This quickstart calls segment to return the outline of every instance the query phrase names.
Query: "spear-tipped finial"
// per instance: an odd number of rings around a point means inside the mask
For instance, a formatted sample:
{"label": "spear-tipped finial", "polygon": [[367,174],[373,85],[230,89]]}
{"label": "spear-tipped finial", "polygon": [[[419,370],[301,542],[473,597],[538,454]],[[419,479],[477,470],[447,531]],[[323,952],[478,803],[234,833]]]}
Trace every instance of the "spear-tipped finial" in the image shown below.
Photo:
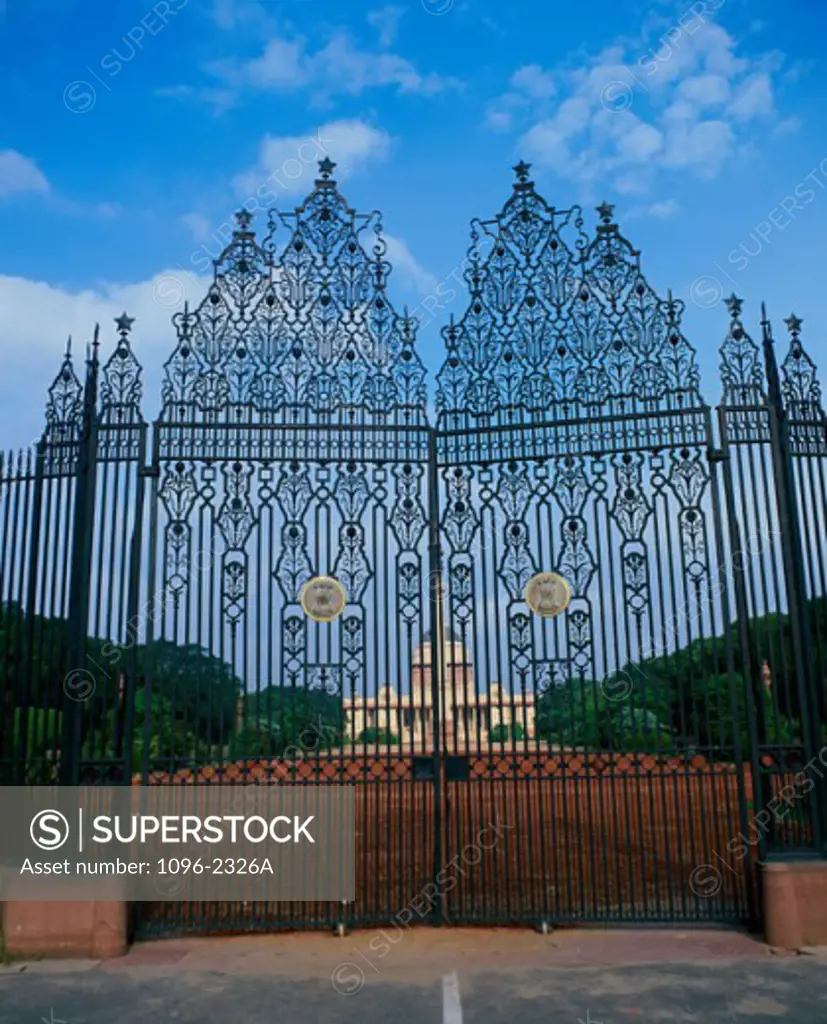
{"label": "spear-tipped finial", "polygon": [[135,318],[130,318],[125,311],[118,317],[114,319],[119,333],[124,339],[131,330],[132,325],[135,321]]}
{"label": "spear-tipped finial", "polygon": [[319,161],[319,172],[323,180],[330,180],[333,172],[337,165],[327,156]]}
{"label": "spear-tipped finial", "polygon": [[65,359],[71,359],[72,351],[72,337],[73,336],[69,335],[67,341],[65,353]]}
{"label": "spear-tipped finial", "polygon": [[800,333],[801,327],[803,321],[793,313],[791,314],[784,322],[787,327],[790,334],[796,339]]}
{"label": "spear-tipped finial", "polygon": [[615,206],[605,201],[603,201],[596,209],[596,211],[600,217],[602,222],[607,225],[611,223],[612,221]]}
{"label": "spear-tipped finial", "polygon": [[[725,300],[727,308],[732,319],[739,319],[743,306],[743,300],[739,298],[733,293],[730,297]],[[763,313],[763,306],[762,308],[762,315]]]}
{"label": "spear-tipped finial", "polygon": [[531,165],[522,159],[513,169],[517,177],[517,182],[520,184],[528,184],[529,176]]}

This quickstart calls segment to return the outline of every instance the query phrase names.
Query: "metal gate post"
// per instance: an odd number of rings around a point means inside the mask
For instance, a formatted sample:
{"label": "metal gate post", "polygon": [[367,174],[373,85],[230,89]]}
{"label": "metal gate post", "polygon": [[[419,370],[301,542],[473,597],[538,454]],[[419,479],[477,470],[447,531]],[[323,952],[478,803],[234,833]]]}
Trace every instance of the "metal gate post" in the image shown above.
{"label": "metal gate post", "polygon": [[134,714],[138,669],[137,651],[141,627],[139,608],[140,583],[143,553],[143,528],[146,478],[148,474],[145,466],[147,429],[144,425],[142,429],[136,472],[137,490],[135,505],[135,517],[130,544],[130,560],[127,599],[126,636],[128,644],[126,664],[123,714],[121,736],[122,752],[118,755],[124,758],[124,784],[130,784],[134,770],[133,760]]}
{"label": "metal gate post", "polygon": [[442,925],[444,912],[442,894],[437,880],[443,866],[443,801],[441,702],[442,698],[441,675],[443,652],[442,580],[438,479],[437,450],[437,432],[431,426],[428,430],[428,506],[429,528],[429,594],[431,629],[431,693],[433,709],[433,778],[434,826],[433,877],[436,888],[431,919],[436,926]]}
{"label": "metal gate post", "polygon": [[[85,669],[89,623],[89,607],[95,509],[97,447],[98,339],[99,330],[96,325],[93,342],[87,358],[87,369],[84,387],[84,403],[78,447],[78,457],[74,503],[68,622],[70,637],[68,673]],[[60,781],[63,785],[78,785],[82,734],[82,702],[71,699],[64,690],[64,717],[62,731]]]}
{"label": "metal gate post", "polygon": [[[31,534],[26,559],[27,570],[25,623],[23,640],[22,679],[14,681],[18,686],[22,684],[24,700],[19,709],[19,736],[14,756],[20,770],[21,777],[26,778],[29,758],[32,752],[28,748],[28,738],[29,734],[28,719],[29,706],[26,700],[34,687],[33,673],[34,659],[34,621],[37,610],[37,601],[40,543],[41,534],[44,472],[43,465],[46,449],[45,436],[36,445],[34,490],[31,514]],[[11,717],[12,737],[14,734],[14,717]],[[41,700],[48,702],[50,696],[41,696]],[[0,746],[2,746],[2,732],[0,728]],[[16,707],[12,698],[12,708]]]}
{"label": "metal gate post", "polygon": [[[762,303],[762,338],[768,390],[768,413],[773,469],[783,563],[786,583],[788,611],[793,648],[793,661],[799,695],[805,759],[808,763],[817,756],[821,743],[819,733],[819,700],[813,683],[810,658],[807,648],[811,634],[797,499],[788,419],[782,396],[779,373],[770,324]],[[813,847],[824,853],[823,818],[826,792],[824,786],[816,783],[817,798],[811,802],[812,815]]]}
{"label": "metal gate post", "polygon": [[[727,585],[720,587],[726,663],[733,714],[733,741],[737,756],[737,776],[739,800],[739,820],[743,836],[748,833],[747,806],[743,766],[745,760],[749,762],[753,783],[753,794],[757,798],[759,786],[767,790],[761,794],[762,806],[771,795],[768,782],[760,772],[759,745],[765,727],[762,703],[757,702],[762,696],[756,671],[757,659],[752,649],[748,623],[749,615],[741,534],[736,514],[732,472],[724,412],[718,408],[721,450],[714,450],[711,419],[708,409],[706,415],[708,449],[717,559],[720,573],[725,564],[722,530],[722,517],[717,470],[720,465],[724,486],[724,500],[732,566],[733,597],[741,651],[741,665],[736,667],[730,625],[731,617]],[[748,857],[745,866],[749,923],[752,930],[759,931],[761,922],[760,894],[753,862]],[[744,681],[749,751],[741,751],[737,715],[732,686],[740,668]],[[760,842],[764,842],[763,832]]]}

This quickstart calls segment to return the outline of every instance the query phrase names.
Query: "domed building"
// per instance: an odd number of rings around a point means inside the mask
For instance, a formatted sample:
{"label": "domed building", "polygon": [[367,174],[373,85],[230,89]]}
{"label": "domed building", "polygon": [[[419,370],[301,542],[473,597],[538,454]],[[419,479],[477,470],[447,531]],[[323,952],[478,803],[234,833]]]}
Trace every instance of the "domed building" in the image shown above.
{"label": "domed building", "polygon": [[[487,693],[478,693],[470,655],[458,637],[446,629],[442,649],[439,714],[442,746],[448,753],[487,747],[491,730],[502,725],[519,726],[528,740],[534,736],[534,694],[507,694],[498,682],[492,682]],[[399,693],[394,686],[386,683],[375,696],[361,696],[344,700],[348,736],[357,742],[365,731],[375,731],[392,735],[398,739],[400,748],[421,752],[429,751],[434,746],[433,653],[432,633],[426,632],[412,656],[410,694]]]}

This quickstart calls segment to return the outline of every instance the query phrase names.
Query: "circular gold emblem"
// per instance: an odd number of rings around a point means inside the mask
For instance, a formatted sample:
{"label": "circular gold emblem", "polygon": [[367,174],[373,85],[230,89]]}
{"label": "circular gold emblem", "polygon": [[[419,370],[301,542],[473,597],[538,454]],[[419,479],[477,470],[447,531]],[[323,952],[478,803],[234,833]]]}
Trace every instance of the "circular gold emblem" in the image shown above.
{"label": "circular gold emblem", "polygon": [[565,611],[571,601],[571,590],[569,585],[563,577],[554,572],[542,572],[533,576],[526,584],[523,594],[524,599],[532,611],[541,617],[548,618],[554,617]]}
{"label": "circular gold emblem", "polygon": [[311,579],[303,586],[300,596],[300,603],[305,613],[317,622],[332,622],[342,614],[346,605],[347,597],[345,587],[336,579],[326,576],[320,576]]}

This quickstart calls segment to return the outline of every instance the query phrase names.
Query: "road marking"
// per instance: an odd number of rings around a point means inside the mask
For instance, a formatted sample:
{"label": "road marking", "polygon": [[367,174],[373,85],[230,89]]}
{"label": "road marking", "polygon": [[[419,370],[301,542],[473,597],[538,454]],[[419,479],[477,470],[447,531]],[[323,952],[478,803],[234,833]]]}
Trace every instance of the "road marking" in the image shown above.
{"label": "road marking", "polygon": [[462,1024],[463,1020],[462,1014],[458,976],[454,971],[452,974],[443,976],[443,1024]]}

